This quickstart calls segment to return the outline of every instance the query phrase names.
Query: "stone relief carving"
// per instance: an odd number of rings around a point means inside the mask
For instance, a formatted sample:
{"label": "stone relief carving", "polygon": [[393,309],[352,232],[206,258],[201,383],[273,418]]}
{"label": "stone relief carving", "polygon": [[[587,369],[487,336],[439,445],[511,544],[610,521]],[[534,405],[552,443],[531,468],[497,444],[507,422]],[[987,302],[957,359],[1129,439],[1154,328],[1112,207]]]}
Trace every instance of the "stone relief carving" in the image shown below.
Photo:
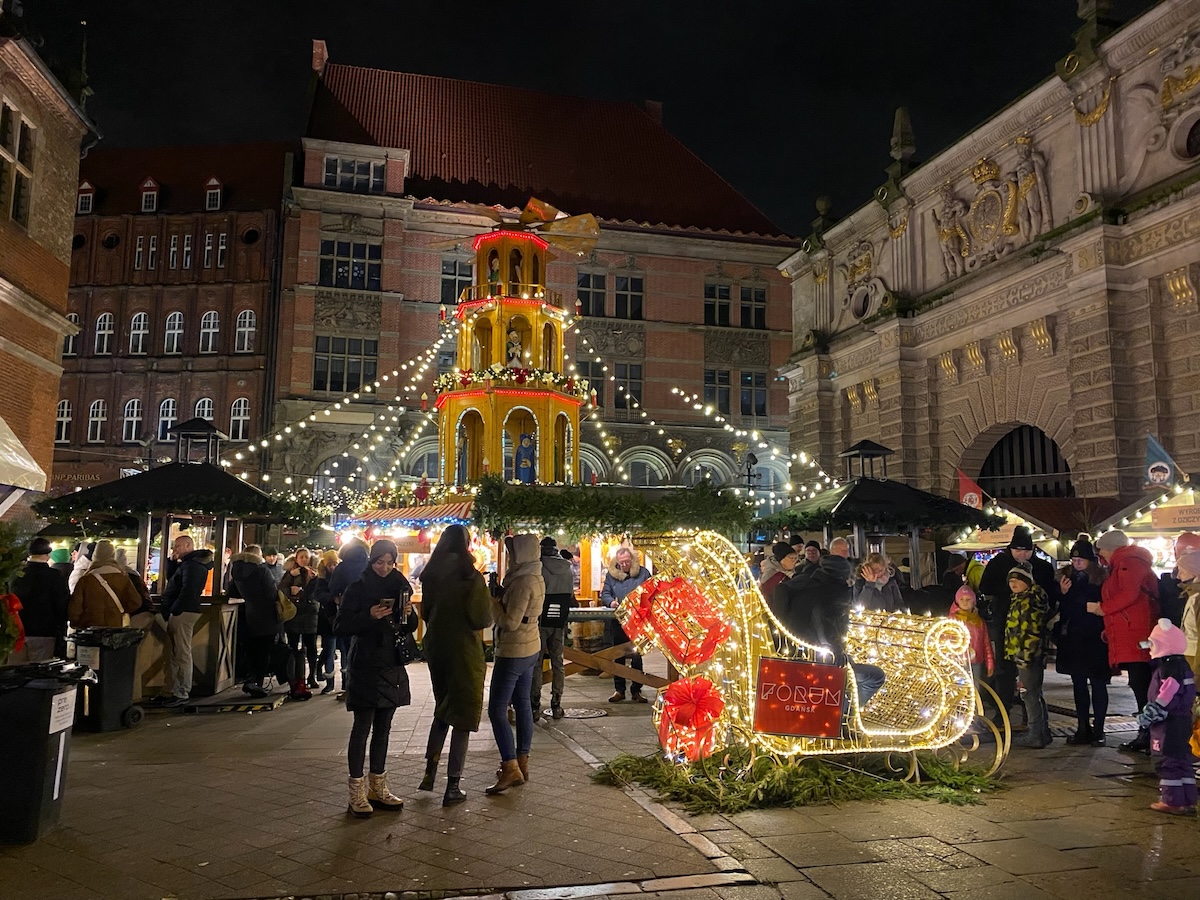
{"label": "stone relief carving", "polygon": [[873,244],[867,240],[860,240],[850,247],[844,264],[839,264],[837,268],[845,284],[845,292],[842,296],[842,305],[849,308],[855,319],[861,319],[874,312],[888,298],[888,290],[882,279],[875,274],[876,250]]}
{"label": "stone relief carving", "polygon": [[1117,238],[1107,238],[1105,242],[1105,258],[1113,265],[1125,265],[1164,249],[1192,240],[1200,233],[1200,209],[1192,209],[1178,217],[1143,229],[1130,236]]}
{"label": "stone relief carving", "polygon": [[381,221],[364,217],[360,214],[350,213],[342,213],[340,214],[323,214],[321,218],[321,230],[331,232],[372,236],[383,236],[383,226]]}
{"label": "stone relief carving", "polygon": [[315,294],[314,326],[339,331],[370,332],[379,332],[381,319],[381,299],[374,294],[333,289],[318,289]]}
{"label": "stone relief carving", "polygon": [[280,458],[285,472],[294,475],[312,475],[319,461],[342,451],[347,443],[346,436],[333,431],[306,428],[295,429],[289,439],[283,443],[280,453]]}
{"label": "stone relief carving", "polygon": [[943,266],[947,279],[951,280],[966,273],[965,260],[970,251],[970,240],[966,230],[967,220],[967,206],[954,192],[950,184],[944,184],[940,190],[941,207],[931,211],[940,245]]}
{"label": "stone relief carving", "polygon": [[707,362],[733,364],[765,365],[769,363],[769,334],[758,332],[713,331],[705,331],[704,340],[704,357]]}
{"label": "stone relief carving", "polygon": [[581,334],[598,354],[605,355],[626,357],[643,355],[645,348],[645,337],[644,328],[640,323],[630,322],[621,322],[619,326],[610,327],[602,325],[583,324],[580,329]]}
{"label": "stone relief carving", "polygon": [[1200,83],[1200,31],[1192,31],[1179,36],[1163,53],[1160,66],[1163,77],[1160,93],[1160,103],[1163,115],[1163,123],[1168,125],[1200,101],[1200,93],[1196,90]]}
{"label": "stone relief carving", "polygon": [[1032,301],[1066,284],[1068,267],[1064,265],[1012,286],[969,306],[960,306],[937,318],[922,322],[912,329],[913,343],[917,345],[1026,302]]}

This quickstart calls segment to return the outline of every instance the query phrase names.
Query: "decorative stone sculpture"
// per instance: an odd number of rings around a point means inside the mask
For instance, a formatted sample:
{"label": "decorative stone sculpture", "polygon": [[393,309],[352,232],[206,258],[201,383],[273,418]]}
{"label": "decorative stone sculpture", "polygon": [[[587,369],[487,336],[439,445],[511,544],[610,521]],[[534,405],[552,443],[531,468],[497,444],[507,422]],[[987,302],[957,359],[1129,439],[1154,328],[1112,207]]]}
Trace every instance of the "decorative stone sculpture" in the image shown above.
{"label": "decorative stone sculpture", "polygon": [[947,279],[954,279],[966,273],[966,258],[970,252],[970,240],[966,230],[967,205],[954,192],[950,184],[944,184],[940,192],[942,202],[940,212],[935,209],[930,212],[934,220],[941,249],[943,265]]}
{"label": "decorative stone sculpture", "polygon": [[1045,181],[1045,160],[1042,154],[1033,149],[1031,139],[1023,135],[1017,139],[1016,145],[1018,161],[1014,172],[1018,199],[1018,226],[1022,244],[1051,228],[1050,203]]}

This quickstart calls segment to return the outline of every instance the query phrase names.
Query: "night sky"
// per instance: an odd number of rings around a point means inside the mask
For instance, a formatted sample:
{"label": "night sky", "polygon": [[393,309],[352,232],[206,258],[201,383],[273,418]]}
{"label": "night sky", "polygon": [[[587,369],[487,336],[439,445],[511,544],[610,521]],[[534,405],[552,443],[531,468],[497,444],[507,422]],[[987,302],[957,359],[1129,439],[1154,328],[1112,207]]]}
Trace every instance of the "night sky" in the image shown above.
{"label": "night sky", "polygon": [[[883,180],[894,109],[909,106],[920,160],[936,152],[1054,73],[1054,63],[1072,48],[1076,0],[872,0],[865,2],[798,0],[599,0],[587,4],[402,0],[175,0],[24,0],[28,21],[44,38],[43,54],[63,61],[78,57],[80,19],[88,20],[88,73],[94,94],[87,106],[110,146],[171,145],[297,138],[302,131],[312,38],[323,38],[336,62],[489,82],[613,100],[663,100],[665,126],[784,229],[798,235],[809,233],[815,197],[828,194],[839,217],[862,205]],[[1113,13],[1124,19],[1153,5],[1152,0],[1115,0]]]}

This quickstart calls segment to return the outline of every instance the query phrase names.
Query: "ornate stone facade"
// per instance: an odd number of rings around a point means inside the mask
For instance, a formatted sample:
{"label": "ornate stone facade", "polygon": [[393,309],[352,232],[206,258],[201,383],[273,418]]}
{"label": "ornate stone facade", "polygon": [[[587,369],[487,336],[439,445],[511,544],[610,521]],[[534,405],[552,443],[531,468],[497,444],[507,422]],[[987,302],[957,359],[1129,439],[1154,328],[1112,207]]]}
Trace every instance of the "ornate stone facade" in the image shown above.
{"label": "ornate stone facade", "polygon": [[[1038,427],[1060,446],[1079,496],[1137,495],[1146,433],[1156,433],[1184,470],[1200,471],[1200,436],[1193,417],[1200,408],[1200,365],[1195,358],[1200,192],[1194,173],[1200,158],[1200,0],[1165,0],[1098,45],[1098,60],[1090,65],[1064,63],[1067,80],[1052,78],[944,151],[879,190],[878,196],[780,265],[793,284],[794,352],[783,372],[789,384],[793,451],[808,450],[833,469],[838,450],[866,437],[900,450],[895,472],[914,484],[953,494],[957,467],[975,476],[998,439],[1022,423]],[[869,278],[885,293],[876,302],[853,302]]]}

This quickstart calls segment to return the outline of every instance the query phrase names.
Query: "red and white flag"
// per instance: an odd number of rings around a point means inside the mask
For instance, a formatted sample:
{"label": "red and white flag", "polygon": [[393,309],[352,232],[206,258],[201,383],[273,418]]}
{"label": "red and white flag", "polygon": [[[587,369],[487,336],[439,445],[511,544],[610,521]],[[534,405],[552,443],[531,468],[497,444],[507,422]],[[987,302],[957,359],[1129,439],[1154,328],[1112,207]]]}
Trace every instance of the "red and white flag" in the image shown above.
{"label": "red and white flag", "polygon": [[966,476],[961,470],[957,470],[959,484],[960,502],[964,505],[977,509],[981,509],[984,501],[984,493],[981,487],[974,481]]}

